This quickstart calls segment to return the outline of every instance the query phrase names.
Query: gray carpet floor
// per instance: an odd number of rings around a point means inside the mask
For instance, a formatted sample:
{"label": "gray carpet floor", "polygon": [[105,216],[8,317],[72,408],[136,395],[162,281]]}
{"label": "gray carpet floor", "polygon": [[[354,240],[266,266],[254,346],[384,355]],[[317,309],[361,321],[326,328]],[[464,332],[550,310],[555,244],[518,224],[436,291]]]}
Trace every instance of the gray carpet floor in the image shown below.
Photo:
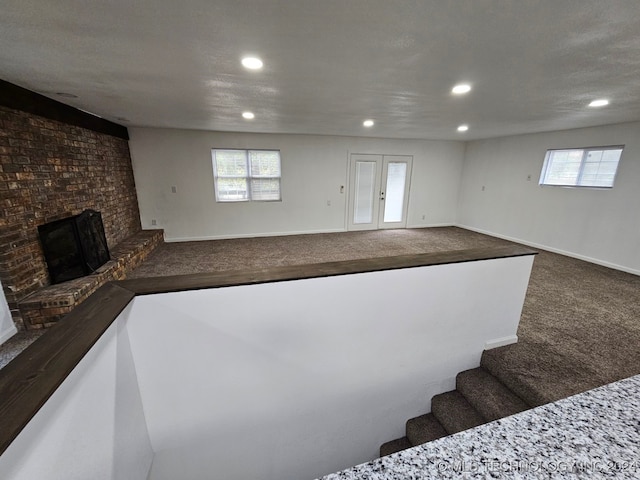
{"label": "gray carpet floor", "polygon": [[542,251],[535,260],[518,332],[519,343],[490,351],[491,363],[507,377],[508,385],[526,397],[531,404],[539,405],[640,373],[640,277],[564,256]]}
{"label": "gray carpet floor", "polygon": [[[538,404],[544,403],[640,373],[640,277],[541,250],[535,260],[518,333],[519,343],[492,351],[492,362],[505,372],[507,377]],[[511,242],[453,227],[255,238],[163,244],[141,265],[127,277],[136,278],[246,269],[353,259],[504,245]],[[19,334],[0,347],[0,363],[15,354],[31,339]],[[10,346],[15,341],[17,348]]]}
{"label": "gray carpet floor", "polygon": [[137,278],[257,268],[347,260],[462,249],[480,247],[502,246],[511,243],[499,239],[456,228],[404,229],[269,237],[175,243],[165,243],[155,250],[142,265],[129,274],[126,278]]}

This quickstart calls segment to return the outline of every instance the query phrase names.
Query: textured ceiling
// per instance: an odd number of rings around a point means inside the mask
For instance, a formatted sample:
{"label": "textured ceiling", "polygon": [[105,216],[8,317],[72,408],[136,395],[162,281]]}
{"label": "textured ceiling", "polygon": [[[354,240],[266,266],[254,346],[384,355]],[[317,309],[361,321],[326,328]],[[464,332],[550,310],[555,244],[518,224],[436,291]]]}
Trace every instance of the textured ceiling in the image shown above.
{"label": "textured ceiling", "polygon": [[[143,126],[279,133],[299,133],[433,139],[475,139],[640,120],[640,0],[204,0],[41,0],[2,0],[0,22],[0,78],[128,126]],[[262,71],[250,72],[239,64],[245,54],[259,55],[266,63]],[[473,91],[458,98],[449,91],[458,82],[472,83]],[[607,97],[612,104],[600,109],[586,108],[591,99]],[[374,118],[377,124],[368,130],[361,125],[365,118]],[[250,122],[240,116],[247,109],[257,116]],[[469,132],[457,133],[456,126],[468,123]],[[59,97],[57,92],[73,93],[77,98]]]}

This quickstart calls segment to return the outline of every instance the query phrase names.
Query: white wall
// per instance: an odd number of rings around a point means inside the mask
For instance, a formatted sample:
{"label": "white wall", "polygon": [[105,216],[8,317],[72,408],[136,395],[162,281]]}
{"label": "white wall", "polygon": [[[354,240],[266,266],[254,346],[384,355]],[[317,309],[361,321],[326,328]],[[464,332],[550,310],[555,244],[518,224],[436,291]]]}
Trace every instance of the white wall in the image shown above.
{"label": "white wall", "polygon": [[11,316],[10,310],[0,281],[0,344],[4,343],[7,340],[15,334],[17,330]]}
{"label": "white wall", "polygon": [[477,366],[486,343],[515,337],[534,256],[519,257],[284,282],[135,297],[0,457],[0,478],[10,480],[87,480],[145,480],[221,478],[228,480],[255,478],[270,480],[289,478],[310,479],[377,457],[379,444],[402,435],[407,418],[427,412],[431,396],[453,388],[456,373]]}
{"label": "white wall", "polygon": [[128,307],[103,335],[8,448],[0,457],[0,478],[7,480],[88,480],[146,480],[153,456],[149,440],[127,334],[123,321],[131,307]]}
{"label": "white wall", "polygon": [[[640,122],[616,125],[509,137],[471,142],[467,144],[460,193],[458,224],[483,232],[512,239],[634,273],[640,274]],[[570,188],[539,186],[538,181],[546,150],[559,148],[616,145],[622,143],[625,147],[613,189]]]}
{"label": "white wall", "polygon": [[[348,161],[350,153],[370,153],[412,155],[414,159],[408,214],[408,227],[454,224],[456,214],[459,184],[462,169],[464,146],[463,142],[403,140],[326,136],[229,133],[170,129],[130,128],[130,147],[143,228],[152,228],[152,219],[156,219],[158,227],[165,229],[165,238],[169,241],[283,234],[340,231],[346,230],[346,213]],[[282,202],[252,203],[215,203],[211,157],[211,148],[257,148],[282,150]],[[345,185],[345,193],[340,193],[340,185]],[[171,186],[176,186],[176,193],[172,193]]]}
{"label": "white wall", "polygon": [[219,478],[245,480],[309,479],[376,458],[380,444],[403,435],[405,420],[429,411],[431,396],[454,388],[454,377],[460,371],[478,366],[486,341],[515,337],[534,256],[520,257],[285,282],[135,297],[127,325],[150,437],[155,454],[150,480]]}

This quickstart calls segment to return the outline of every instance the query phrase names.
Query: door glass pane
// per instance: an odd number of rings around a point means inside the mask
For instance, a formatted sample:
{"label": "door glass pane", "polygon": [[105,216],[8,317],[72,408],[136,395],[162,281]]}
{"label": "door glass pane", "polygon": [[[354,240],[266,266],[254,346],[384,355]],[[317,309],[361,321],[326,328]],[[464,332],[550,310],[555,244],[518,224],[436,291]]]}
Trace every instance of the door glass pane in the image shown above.
{"label": "door glass pane", "polygon": [[357,161],[355,168],[355,191],[353,224],[365,224],[372,223],[373,219],[374,195],[376,168],[376,162],[361,161]]}
{"label": "door glass pane", "polygon": [[387,169],[387,179],[385,195],[384,222],[401,222],[403,217],[403,212],[407,165],[406,163],[390,162]]}

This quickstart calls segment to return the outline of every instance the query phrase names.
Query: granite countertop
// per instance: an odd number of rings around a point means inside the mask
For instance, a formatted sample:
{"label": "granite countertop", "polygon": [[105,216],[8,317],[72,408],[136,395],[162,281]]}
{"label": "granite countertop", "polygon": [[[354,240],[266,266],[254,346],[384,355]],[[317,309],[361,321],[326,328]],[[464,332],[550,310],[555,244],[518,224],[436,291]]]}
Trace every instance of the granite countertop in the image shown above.
{"label": "granite countertop", "polygon": [[639,375],[487,424],[327,476],[321,480],[436,479],[525,478],[529,479],[568,478],[640,478],[640,375]]}

